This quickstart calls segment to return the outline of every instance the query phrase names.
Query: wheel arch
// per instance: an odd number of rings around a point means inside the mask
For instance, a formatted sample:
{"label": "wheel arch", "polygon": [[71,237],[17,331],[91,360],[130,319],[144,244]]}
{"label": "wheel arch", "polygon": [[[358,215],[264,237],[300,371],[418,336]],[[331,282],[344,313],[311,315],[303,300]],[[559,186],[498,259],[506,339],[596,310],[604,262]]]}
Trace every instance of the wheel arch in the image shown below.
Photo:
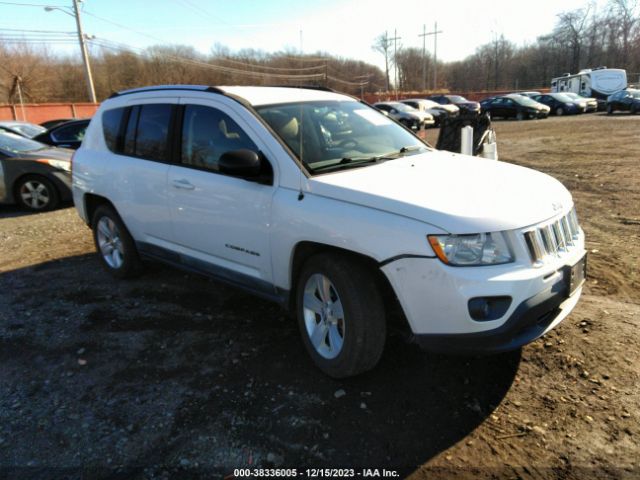
{"label": "wheel arch", "polygon": [[[400,326],[408,327],[408,324],[396,295],[388,279],[381,269],[377,260],[364,254],[351,250],[327,244],[310,241],[300,241],[294,247],[290,262],[290,273],[289,273],[291,289],[289,293],[287,308],[293,314],[295,314],[296,308],[297,289],[298,277],[303,266],[308,259],[320,253],[332,253],[338,255],[345,256],[358,262],[371,272],[381,293],[383,302],[387,313],[402,313],[401,317]],[[387,315],[388,321],[399,316],[396,315]]]}
{"label": "wheel arch", "polygon": [[104,205],[108,205],[119,215],[118,211],[111,201],[104,197],[96,194],[90,193],[85,193],[83,197],[84,209],[87,218],[87,222],[90,226],[96,210],[99,206]]}

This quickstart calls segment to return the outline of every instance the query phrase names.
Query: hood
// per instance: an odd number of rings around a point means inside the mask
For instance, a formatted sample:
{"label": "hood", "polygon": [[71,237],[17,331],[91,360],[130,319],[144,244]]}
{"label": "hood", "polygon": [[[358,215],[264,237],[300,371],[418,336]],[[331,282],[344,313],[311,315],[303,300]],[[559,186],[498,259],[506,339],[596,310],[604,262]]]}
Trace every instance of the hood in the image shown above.
{"label": "hood", "polygon": [[310,178],[307,185],[309,193],[328,197],[412,218],[438,227],[450,233],[459,234],[511,230],[539,223],[569,209],[573,204],[571,195],[560,182],[549,176],[537,171],[507,163],[439,151],[432,151],[370,166],[340,171]]}
{"label": "hood", "polygon": [[74,151],[69,149],[59,148],[51,147],[53,148],[44,148],[36,151],[26,152],[19,154],[19,158],[27,160],[44,159],[49,159],[66,161],[70,161]]}

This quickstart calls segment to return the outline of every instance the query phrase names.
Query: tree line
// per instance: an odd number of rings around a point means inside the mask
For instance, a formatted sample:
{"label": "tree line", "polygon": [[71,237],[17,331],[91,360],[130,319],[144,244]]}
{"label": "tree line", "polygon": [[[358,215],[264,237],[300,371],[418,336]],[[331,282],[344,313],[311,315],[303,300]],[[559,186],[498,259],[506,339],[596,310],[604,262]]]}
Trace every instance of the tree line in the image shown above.
{"label": "tree line", "polygon": [[[91,65],[97,98],[101,100],[120,90],[155,84],[254,85],[310,85],[326,87],[355,95],[377,91],[384,83],[383,73],[378,67],[358,60],[340,58],[326,54],[302,55],[295,51],[271,53],[251,49],[233,52],[223,45],[215,45],[209,54],[203,55],[190,46],[176,45],[153,46],[143,50],[108,42],[91,42]],[[21,94],[24,102],[82,102],[87,100],[87,86],[82,65],[76,56],[53,54],[50,48],[24,43],[3,43],[0,36],[0,103],[19,103]]]}

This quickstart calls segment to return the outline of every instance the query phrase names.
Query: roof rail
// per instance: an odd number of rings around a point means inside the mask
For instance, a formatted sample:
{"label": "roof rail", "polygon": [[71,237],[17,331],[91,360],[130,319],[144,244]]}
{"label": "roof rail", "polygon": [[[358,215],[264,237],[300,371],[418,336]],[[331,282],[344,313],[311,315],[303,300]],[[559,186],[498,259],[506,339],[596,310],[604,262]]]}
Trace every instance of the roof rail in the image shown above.
{"label": "roof rail", "polygon": [[306,89],[324,91],[336,93],[340,93],[328,87],[312,85],[265,85],[265,87],[284,88],[293,88]]}
{"label": "roof rail", "polygon": [[199,91],[224,94],[222,90],[216,87],[204,85],[159,85],[155,86],[150,86],[130,89],[112,93],[108,98],[109,99],[125,95],[137,93],[172,90],[176,90]]}

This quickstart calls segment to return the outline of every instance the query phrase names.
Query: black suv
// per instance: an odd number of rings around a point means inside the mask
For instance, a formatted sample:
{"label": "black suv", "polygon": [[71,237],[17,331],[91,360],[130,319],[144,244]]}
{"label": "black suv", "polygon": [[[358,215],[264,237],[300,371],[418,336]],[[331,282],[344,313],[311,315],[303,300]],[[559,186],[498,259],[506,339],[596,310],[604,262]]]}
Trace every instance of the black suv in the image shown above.
{"label": "black suv", "polygon": [[618,92],[608,97],[606,108],[608,114],[612,114],[616,110],[628,111],[632,114],[640,113],[640,90],[630,89],[626,89]]}

